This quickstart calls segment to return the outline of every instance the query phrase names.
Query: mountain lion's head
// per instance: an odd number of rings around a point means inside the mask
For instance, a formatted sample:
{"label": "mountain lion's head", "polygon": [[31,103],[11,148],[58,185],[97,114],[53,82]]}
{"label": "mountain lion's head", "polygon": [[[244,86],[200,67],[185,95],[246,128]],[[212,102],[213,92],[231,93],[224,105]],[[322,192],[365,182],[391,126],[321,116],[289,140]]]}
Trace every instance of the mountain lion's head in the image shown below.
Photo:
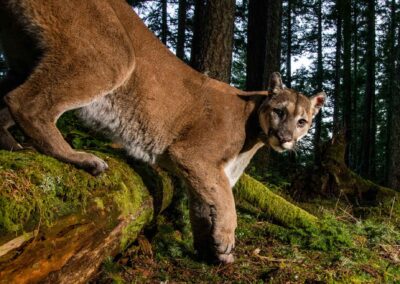
{"label": "mountain lion's head", "polygon": [[301,93],[289,88],[284,87],[279,73],[273,73],[270,82],[270,93],[264,101],[259,109],[259,119],[261,127],[264,133],[264,141],[272,147],[276,152],[283,152],[287,150],[292,150],[301,138],[306,135],[312,124],[312,120],[322,107],[326,98],[325,92],[321,92],[309,98],[305,96]]}

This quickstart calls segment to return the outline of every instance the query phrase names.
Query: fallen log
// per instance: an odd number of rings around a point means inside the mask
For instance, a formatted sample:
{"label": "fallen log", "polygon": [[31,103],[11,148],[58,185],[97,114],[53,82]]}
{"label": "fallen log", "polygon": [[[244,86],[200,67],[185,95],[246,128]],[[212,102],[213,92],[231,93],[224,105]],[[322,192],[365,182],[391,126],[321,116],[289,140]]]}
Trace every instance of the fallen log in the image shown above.
{"label": "fallen log", "polygon": [[235,199],[239,202],[243,200],[260,210],[269,218],[286,227],[300,227],[305,228],[316,225],[318,219],[311,214],[297,206],[287,201],[280,196],[274,193],[261,183],[248,175],[244,174],[234,188]]}
{"label": "fallen log", "polygon": [[[117,255],[136,239],[139,232],[152,221],[154,217],[171,203],[174,186],[171,178],[163,171],[141,166],[132,169],[123,159],[100,153],[95,153],[108,162],[110,168],[106,173],[96,178],[72,166],[32,151],[14,152],[0,151],[0,283],[84,283],[95,276],[98,269],[106,257]],[[315,217],[268,190],[264,185],[244,174],[234,190],[237,200],[244,200],[263,211],[272,219],[285,226],[300,227],[315,223]]]}
{"label": "fallen log", "polygon": [[[55,283],[83,283],[95,274],[98,268],[107,256],[113,256],[122,251],[152,219],[155,206],[148,189],[144,185],[140,176],[125,163],[115,158],[100,154],[109,164],[111,170],[97,178],[93,178],[85,172],[51,158],[30,151],[14,153],[0,151],[0,283],[30,283],[34,282]],[[164,208],[171,202],[172,182],[166,174],[156,176],[162,179],[161,187],[152,190],[160,191],[162,198],[158,201]]]}

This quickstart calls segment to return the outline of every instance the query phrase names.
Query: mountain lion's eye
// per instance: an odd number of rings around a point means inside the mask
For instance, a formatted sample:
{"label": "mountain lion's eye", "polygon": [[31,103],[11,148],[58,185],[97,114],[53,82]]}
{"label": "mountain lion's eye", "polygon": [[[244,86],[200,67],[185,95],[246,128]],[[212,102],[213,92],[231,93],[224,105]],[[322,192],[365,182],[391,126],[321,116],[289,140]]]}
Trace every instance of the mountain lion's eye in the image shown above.
{"label": "mountain lion's eye", "polygon": [[282,118],[284,115],[284,111],[282,109],[274,108],[273,111],[277,116],[278,114],[278,117]]}
{"label": "mountain lion's eye", "polygon": [[304,119],[300,119],[298,122],[298,127],[302,128],[303,127],[307,124],[307,121]]}

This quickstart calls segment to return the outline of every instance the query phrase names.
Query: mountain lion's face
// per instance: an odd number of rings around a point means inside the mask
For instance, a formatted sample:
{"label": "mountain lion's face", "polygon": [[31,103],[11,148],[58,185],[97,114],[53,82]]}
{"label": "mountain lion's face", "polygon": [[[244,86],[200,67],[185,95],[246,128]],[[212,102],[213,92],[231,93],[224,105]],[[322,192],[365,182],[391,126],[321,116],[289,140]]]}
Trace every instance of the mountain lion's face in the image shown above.
{"label": "mountain lion's face", "polygon": [[265,135],[263,140],[272,147],[275,151],[280,152],[293,149],[299,140],[306,135],[312,124],[313,117],[317,114],[323,105],[325,100],[325,93],[322,92],[310,98],[289,88],[285,88],[282,83],[278,72],[272,75],[270,86],[272,93],[263,103],[260,108],[259,115],[259,119],[261,127]]}

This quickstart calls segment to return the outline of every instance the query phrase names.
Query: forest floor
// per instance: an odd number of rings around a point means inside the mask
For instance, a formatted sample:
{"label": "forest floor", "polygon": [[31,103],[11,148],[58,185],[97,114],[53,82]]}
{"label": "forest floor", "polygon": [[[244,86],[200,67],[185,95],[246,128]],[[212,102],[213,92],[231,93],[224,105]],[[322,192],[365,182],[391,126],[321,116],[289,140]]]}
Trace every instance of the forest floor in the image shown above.
{"label": "forest floor", "polygon": [[302,205],[322,219],[322,232],[309,232],[299,229],[287,229],[256,216],[239,210],[238,218],[236,257],[235,263],[230,265],[210,265],[197,260],[191,245],[190,230],[178,231],[173,223],[168,221],[168,217],[160,216],[154,229],[155,233],[145,233],[133,244],[127,252],[113,260],[106,261],[95,283],[400,283],[400,227],[394,225],[388,220],[372,217],[362,220],[351,215],[345,204],[318,201]]}

